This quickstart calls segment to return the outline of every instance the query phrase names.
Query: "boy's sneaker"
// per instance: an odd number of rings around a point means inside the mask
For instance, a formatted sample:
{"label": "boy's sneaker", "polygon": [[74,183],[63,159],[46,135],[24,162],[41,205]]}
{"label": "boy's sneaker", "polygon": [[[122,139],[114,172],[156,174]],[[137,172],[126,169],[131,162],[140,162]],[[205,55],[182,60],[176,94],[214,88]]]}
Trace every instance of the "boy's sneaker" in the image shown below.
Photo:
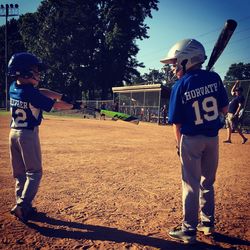
{"label": "boy's sneaker", "polygon": [[170,231],[169,230],[169,234],[170,238],[171,238],[177,241],[182,242],[186,244],[192,244],[196,242],[196,231],[184,231],[179,227],[180,228],[176,228]]}
{"label": "boy's sneaker", "polygon": [[210,224],[212,223],[206,222],[202,222],[197,226],[197,230],[204,233],[204,235],[209,235],[213,234],[215,230],[214,225]]}
{"label": "boy's sneaker", "polygon": [[26,214],[21,206],[17,205],[11,209],[10,213],[15,216],[21,221],[24,223],[27,223],[28,219]]}

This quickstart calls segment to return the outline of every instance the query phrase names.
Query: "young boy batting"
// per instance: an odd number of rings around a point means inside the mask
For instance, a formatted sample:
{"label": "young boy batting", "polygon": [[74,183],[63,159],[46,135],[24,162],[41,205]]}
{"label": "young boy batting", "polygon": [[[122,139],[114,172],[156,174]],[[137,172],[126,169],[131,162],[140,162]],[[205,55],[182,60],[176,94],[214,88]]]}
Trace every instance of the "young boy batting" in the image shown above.
{"label": "young boy batting", "polygon": [[42,61],[32,54],[24,52],[15,54],[11,58],[8,65],[8,74],[15,79],[10,87],[9,93],[10,101],[10,110],[12,119],[11,121],[9,138],[10,156],[11,164],[13,173],[16,183],[15,190],[16,200],[16,204],[10,212],[23,222],[26,223],[31,215],[35,213],[36,209],[32,206],[32,202],[38,191],[39,184],[42,177],[42,161],[39,137],[39,127],[42,121],[42,117],[43,111],[49,112],[53,109],[72,109],[74,105],[64,102],[64,95],[44,89],[40,92],[37,86],[40,80],[40,72],[46,68]]}

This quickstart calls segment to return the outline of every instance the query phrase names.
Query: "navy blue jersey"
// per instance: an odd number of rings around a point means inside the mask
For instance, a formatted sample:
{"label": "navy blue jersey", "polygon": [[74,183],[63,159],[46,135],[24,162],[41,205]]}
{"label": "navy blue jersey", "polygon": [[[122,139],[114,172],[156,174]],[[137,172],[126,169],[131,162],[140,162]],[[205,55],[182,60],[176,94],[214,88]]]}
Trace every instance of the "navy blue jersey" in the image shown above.
{"label": "navy blue jersey", "polygon": [[19,85],[13,82],[10,87],[9,93],[10,97],[10,107],[12,118],[11,124],[11,128],[21,128],[32,129],[35,127],[40,125],[42,120],[42,110],[49,112],[52,108],[54,104],[54,100],[51,99],[41,94],[38,89],[34,88],[33,84],[25,84]]}
{"label": "navy blue jersey", "polygon": [[199,69],[198,70],[194,70],[187,73],[175,83],[172,89],[171,94],[169,108],[169,123],[176,124],[181,124],[181,134],[190,135],[203,135],[212,137],[217,135],[219,130],[222,126],[219,115],[219,111],[224,107],[228,105],[228,97],[221,79],[217,73]]}
{"label": "navy blue jersey", "polygon": [[229,113],[233,113],[234,114],[237,110],[240,103],[243,107],[245,100],[244,96],[237,96],[235,97],[231,100],[229,104],[228,111]]}

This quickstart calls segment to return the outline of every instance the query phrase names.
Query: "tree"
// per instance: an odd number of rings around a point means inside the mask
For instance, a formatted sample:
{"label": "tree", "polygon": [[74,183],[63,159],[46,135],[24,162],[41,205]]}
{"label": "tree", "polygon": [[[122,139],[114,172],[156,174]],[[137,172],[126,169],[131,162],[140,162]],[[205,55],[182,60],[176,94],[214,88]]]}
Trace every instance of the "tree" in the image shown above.
{"label": "tree", "polygon": [[164,67],[160,70],[153,69],[149,69],[149,73],[145,73],[142,75],[136,76],[132,78],[132,82],[131,83],[132,85],[145,84],[150,84],[159,83],[165,85],[169,85],[171,86],[174,82],[173,78],[174,76],[174,75],[171,69],[170,65],[164,65]]}
{"label": "tree", "polygon": [[82,91],[91,88],[89,83],[94,80],[89,77],[93,75],[93,56],[97,47],[97,38],[95,35],[97,20],[97,8],[95,1],[67,0],[62,1],[54,0],[47,0],[42,2],[36,13],[26,15],[21,18],[21,32],[26,46],[34,53],[45,61],[49,66],[46,76],[46,82],[45,86],[63,92],[70,94],[74,99],[81,98]]}
{"label": "tree", "polygon": [[165,81],[166,79],[166,84],[173,84],[174,80],[174,74],[172,70],[170,65],[166,64],[163,66],[164,75]]}
{"label": "tree", "polygon": [[151,12],[152,9],[158,10],[157,6],[158,0],[133,0],[129,1],[123,0],[116,0],[110,1],[104,0],[99,2],[99,8],[100,16],[99,14],[100,34],[99,32],[100,49],[98,54],[99,86],[101,86],[102,92],[102,99],[106,98],[111,91],[111,86],[121,86],[123,81],[127,82],[129,84],[133,78],[139,77],[139,73],[135,68],[144,66],[135,59],[139,49],[135,42],[138,39],[147,38],[147,29],[149,28],[144,22],[146,17],[152,17]]}
{"label": "tree", "polygon": [[123,0],[98,0],[94,1],[90,0],[66,0],[62,1],[58,0],[43,0],[36,13],[24,15],[20,17],[20,31],[25,45],[28,50],[38,56],[48,64],[49,68],[43,82],[43,86],[51,88],[55,90],[70,94],[74,99],[81,98],[82,90],[86,97],[90,99],[98,97],[105,99],[111,95],[111,88],[114,86],[120,86],[125,82],[130,83],[134,77],[139,77],[140,75],[136,68],[144,66],[135,59],[139,49],[136,43],[136,39],[142,39],[147,38],[147,31],[149,27],[143,23],[146,17],[152,17],[151,12],[153,9],[158,10],[157,6],[158,0],[133,0],[129,1]]}
{"label": "tree", "polygon": [[227,72],[224,80],[227,81],[243,80],[247,80],[250,79],[250,63],[247,63],[245,64],[241,62],[239,63],[235,63],[230,66],[228,71]]}
{"label": "tree", "polygon": [[160,83],[166,85],[172,84],[173,83],[173,79],[174,75],[171,69],[171,66],[169,65],[164,65],[164,66],[161,71],[160,71],[153,69],[152,68],[148,74],[146,72],[143,76],[143,78],[148,82],[156,83]]}
{"label": "tree", "polygon": [[150,82],[151,84],[158,83],[162,83],[164,80],[164,73],[159,71],[155,69],[148,69],[150,70],[149,73],[146,73],[142,76],[145,82],[149,84]]}
{"label": "tree", "polygon": [[147,84],[146,79],[145,81],[144,75],[139,74],[138,76],[136,75],[132,77],[131,78],[130,82],[124,82],[123,85],[140,85]]}

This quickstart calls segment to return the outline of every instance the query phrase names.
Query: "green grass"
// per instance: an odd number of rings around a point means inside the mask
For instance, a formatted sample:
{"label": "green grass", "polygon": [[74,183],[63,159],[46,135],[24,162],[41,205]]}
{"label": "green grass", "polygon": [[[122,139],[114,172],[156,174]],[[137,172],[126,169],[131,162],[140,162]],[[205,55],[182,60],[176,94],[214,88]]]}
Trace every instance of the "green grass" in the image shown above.
{"label": "green grass", "polygon": [[[62,112],[57,111],[47,112],[49,113],[45,112],[43,113],[45,117],[46,116],[51,116],[49,115],[63,117],[73,118],[93,118],[93,116],[86,114],[85,113],[85,117],[83,113],[78,111],[74,111],[68,110],[70,111],[60,111]],[[7,111],[3,109],[4,110],[0,110],[0,116],[6,116],[10,115],[10,111]]]}
{"label": "green grass", "polygon": [[0,115],[2,116],[6,116],[10,114],[10,112],[5,110],[0,110]]}
{"label": "green grass", "polygon": [[[46,116],[50,116],[50,115],[54,116],[67,117],[71,117],[84,118],[84,115],[83,113],[78,111],[73,111],[69,110],[67,111],[58,111],[44,112],[43,114]],[[88,115],[86,115],[85,113],[86,116],[90,116]]]}

